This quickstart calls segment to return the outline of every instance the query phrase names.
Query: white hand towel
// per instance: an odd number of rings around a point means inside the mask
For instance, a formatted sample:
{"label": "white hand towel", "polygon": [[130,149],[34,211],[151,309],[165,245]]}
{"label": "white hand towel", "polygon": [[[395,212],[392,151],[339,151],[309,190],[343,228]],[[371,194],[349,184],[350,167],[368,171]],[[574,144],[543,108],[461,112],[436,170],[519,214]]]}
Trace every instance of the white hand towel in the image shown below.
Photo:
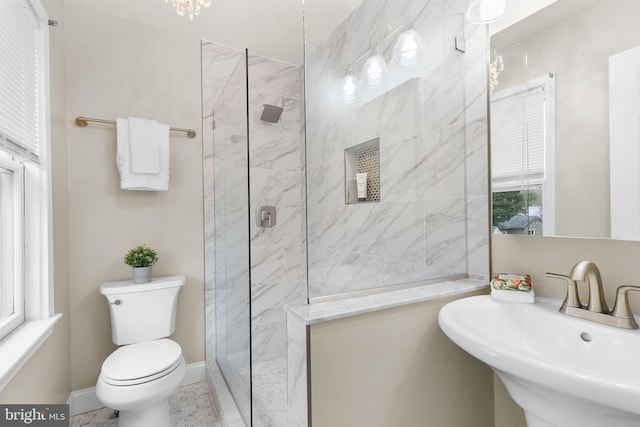
{"label": "white hand towel", "polygon": [[130,131],[129,119],[117,118],[117,164],[120,175],[120,181],[121,189],[126,190],[151,191],[167,191],[169,186],[169,155],[170,151],[169,144],[169,126],[158,123],[158,144],[159,150],[158,154],[159,162],[158,173],[136,173],[132,171],[131,166]]}
{"label": "white hand towel", "polygon": [[131,158],[131,170],[133,173],[156,174],[159,172],[160,166],[158,125],[158,121],[139,118],[129,117],[129,142]]}

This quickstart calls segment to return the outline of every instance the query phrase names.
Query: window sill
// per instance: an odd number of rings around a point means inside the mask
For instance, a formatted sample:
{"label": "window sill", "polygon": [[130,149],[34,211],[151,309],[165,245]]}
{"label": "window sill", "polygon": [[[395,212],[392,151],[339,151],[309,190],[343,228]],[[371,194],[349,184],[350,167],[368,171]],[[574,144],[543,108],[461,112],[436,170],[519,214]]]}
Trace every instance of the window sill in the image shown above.
{"label": "window sill", "polygon": [[24,365],[35,352],[45,341],[52,331],[55,324],[62,316],[62,314],[56,314],[49,318],[35,321],[28,321],[24,323],[0,342],[0,392],[5,387]]}

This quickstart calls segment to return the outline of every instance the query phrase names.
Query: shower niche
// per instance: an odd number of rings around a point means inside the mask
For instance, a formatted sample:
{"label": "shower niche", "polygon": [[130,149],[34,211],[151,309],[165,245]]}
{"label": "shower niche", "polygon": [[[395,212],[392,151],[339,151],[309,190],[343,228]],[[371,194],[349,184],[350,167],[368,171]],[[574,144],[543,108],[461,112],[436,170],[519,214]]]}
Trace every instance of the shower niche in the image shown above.
{"label": "shower niche", "polygon": [[[345,179],[345,204],[351,204],[380,202],[381,198],[380,183],[380,141],[378,137],[357,145],[344,149]],[[366,178],[360,175],[360,182],[358,182],[358,174],[366,174]],[[366,191],[361,187],[366,184]]]}

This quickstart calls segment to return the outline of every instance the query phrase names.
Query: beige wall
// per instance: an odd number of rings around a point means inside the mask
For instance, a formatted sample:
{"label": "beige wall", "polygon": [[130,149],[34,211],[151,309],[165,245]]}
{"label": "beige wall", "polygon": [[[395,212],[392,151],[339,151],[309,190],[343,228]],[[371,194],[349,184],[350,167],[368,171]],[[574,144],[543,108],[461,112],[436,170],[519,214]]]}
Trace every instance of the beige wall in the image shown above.
{"label": "beige wall", "polygon": [[[65,0],[67,4],[83,7],[107,15],[119,18],[121,17],[150,26],[161,28],[198,39],[202,38],[240,49],[248,48],[250,52],[296,65],[302,63],[302,0],[271,0],[267,1],[245,0],[212,0],[210,8],[203,8],[200,14],[191,21],[187,16],[178,17],[171,3],[159,0]],[[320,1],[314,0],[314,8],[320,8],[324,13],[345,15],[340,12],[344,9],[349,9],[349,5],[363,0]]]}
{"label": "beige wall", "polygon": [[[622,285],[640,285],[637,268],[640,257],[640,242],[599,239],[518,236],[492,235],[492,272],[511,271],[531,273],[536,295],[553,297],[561,299],[565,297],[566,285],[563,281],[545,277],[546,272],[568,274],[576,263],[583,260],[591,260],[597,264],[601,272],[607,300],[612,307],[615,297],[615,289]],[[630,297],[633,311],[640,312],[640,296],[632,293]],[[580,296],[583,302],[587,301],[587,286],[580,288]]]}
{"label": "beige wall", "polygon": [[[603,239],[593,239],[492,235],[492,272],[523,272],[531,274],[536,295],[553,297],[563,299],[566,291],[566,284],[562,281],[545,277],[545,272],[568,274],[575,263],[584,260],[594,261],[600,269],[609,306],[613,305],[616,288],[621,285],[640,285],[640,280],[636,279],[638,262],[640,258],[640,242]],[[522,425],[523,412],[513,407],[516,403],[496,399],[496,427],[516,427]],[[632,311],[640,313],[640,296],[633,293],[630,295]],[[587,303],[587,291],[584,285],[580,290],[580,296],[583,303]],[[496,395],[500,394],[502,385],[496,381]]]}
{"label": "beige wall", "polygon": [[523,2],[519,0],[507,0],[506,3],[505,14],[501,19],[489,24],[490,34],[492,35],[508,27],[534,13],[559,0],[537,0],[534,2]]}
{"label": "beige wall", "polygon": [[[100,282],[130,278],[130,269],[121,262],[124,252],[135,244],[148,243],[158,249],[161,259],[154,269],[154,275],[185,274],[188,280],[181,293],[175,339],[180,342],[188,363],[204,360],[203,277],[202,163],[200,89],[200,39],[183,36],[70,6],[65,7],[63,0],[45,0],[44,4],[51,18],[58,20],[59,26],[50,30],[51,60],[52,148],[55,278],[55,309],[63,315],[52,335],[0,394],[0,403],[20,402],[65,403],[70,391],[94,386],[102,362],[115,347],[111,342],[109,316],[106,301],[98,292]],[[179,134],[173,134],[171,140],[171,185],[168,193],[127,192],[119,190],[115,158],[115,127],[92,125],[85,129],[75,127],[72,120],[78,115],[110,119],[130,115],[156,119],[174,126],[195,128],[199,136],[192,141]]]}
{"label": "beige wall", "polygon": [[[121,261],[128,248],[145,242],[157,249],[161,259],[153,268],[153,276],[185,274],[188,282],[182,289],[178,306],[177,330],[173,337],[182,347],[187,363],[204,361],[203,268],[203,215],[200,62],[200,40],[91,11],[67,4],[65,30],[67,38],[66,57],[67,80],[68,168],[71,346],[71,390],[94,386],[103,361],[115,348],[111,341],[110,320],[106,299],[98,292],[101,282],[130,278],[131,270]],[[193,128],[198,131],[197,139],[187,139],[183,134],[171,133],[171,178],[169,192],[140,192],[120,190],[115,158],[116,143],[114,126],[93,124],[81,129],[72,123],[78,115],[109,119],[130,116],[151,118],[175,127]]]}
{"label": "beige wall", "polygon": [[492,427],[494,423],[493,402],[493,379],[491,370],[455,345],[443,334],[437,323],[438,310],[445,304],[456,298],[445,298],[314,325],[310,329],[310,346],[312,421],[313,427],[387,427],[391,426]]}
{"label": "beige wall", "polygon": [[495,422],[494,427],[527,427],[524,412],[524,410],[514,402],[506,388],[499,377],[494,372],[494,400]]}
{"label": "beige wall", "polygon": [[43,3],[49,16],[58,20],[59,26],[50,31],[51,112],[51,125],[53,209],[55,312],[64,314],[56,324],[53,333],[6,387],[0,393],[0,403],[66,403],[70,389],[70,332],[68,250],[67,207],[67,163],[66,140],[66,110],[64,4],[63,0],[44,0]]}

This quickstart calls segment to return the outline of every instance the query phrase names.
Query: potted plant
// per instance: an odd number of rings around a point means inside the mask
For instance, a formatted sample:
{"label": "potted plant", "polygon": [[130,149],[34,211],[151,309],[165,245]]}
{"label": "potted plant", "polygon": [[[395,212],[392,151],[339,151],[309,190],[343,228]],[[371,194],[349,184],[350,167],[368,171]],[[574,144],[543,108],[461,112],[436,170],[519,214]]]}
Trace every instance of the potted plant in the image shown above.
{"label": "potted plant", "polygon": [[130,249],[124,256],[124,263],[131,266],[133,270],[133,283],[137,284],[142,283],[146,283],[151,281],[151,273],[152,265],[156,263],[159,258],[156,251],[152,248],[145,244]]}

